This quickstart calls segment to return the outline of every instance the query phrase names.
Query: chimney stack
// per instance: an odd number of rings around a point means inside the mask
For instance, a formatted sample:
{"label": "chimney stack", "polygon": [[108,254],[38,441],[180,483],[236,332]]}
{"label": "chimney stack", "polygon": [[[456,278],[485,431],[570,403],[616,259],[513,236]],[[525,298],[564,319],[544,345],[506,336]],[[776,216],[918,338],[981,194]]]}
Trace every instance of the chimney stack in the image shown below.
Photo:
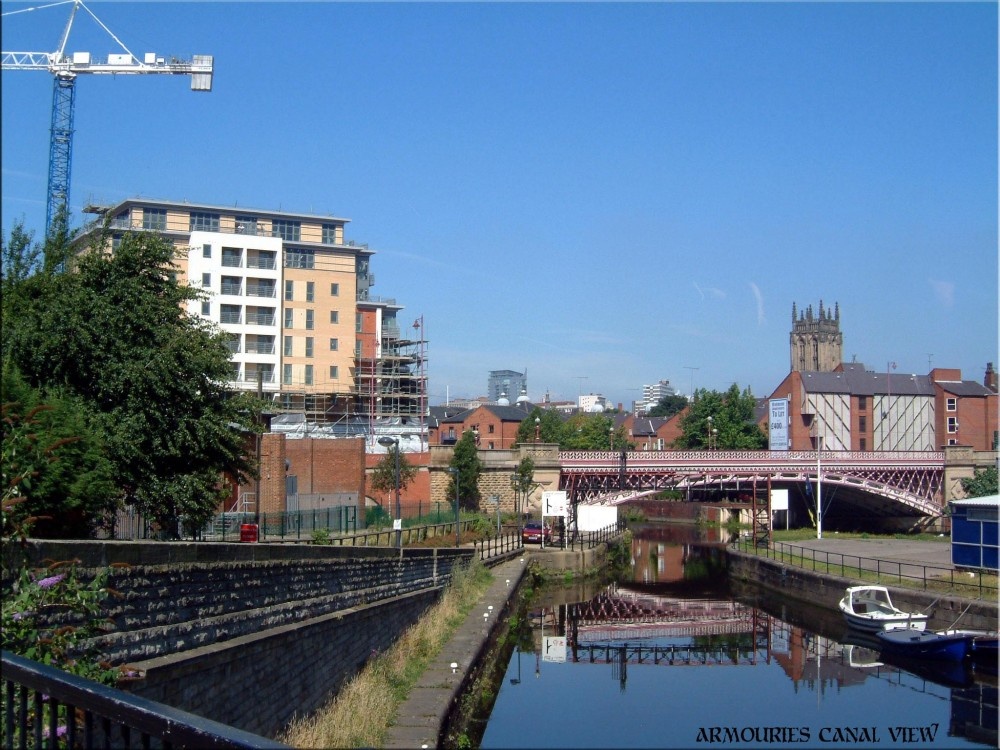
{"label": "chimney stack", "polygon": [[984,380],[984,386],[994,392],[998,392],[998,375],[994,368],[993,362],[988,362],[986,368]]}

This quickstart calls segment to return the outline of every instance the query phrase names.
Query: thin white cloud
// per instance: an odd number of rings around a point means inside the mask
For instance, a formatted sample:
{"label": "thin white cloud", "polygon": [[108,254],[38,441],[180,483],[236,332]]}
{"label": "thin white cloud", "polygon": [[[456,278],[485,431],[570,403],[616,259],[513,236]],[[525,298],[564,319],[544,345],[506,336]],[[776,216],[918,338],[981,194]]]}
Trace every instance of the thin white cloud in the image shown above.
{"label": "thin white cloud", "polygon": [[749,282],[749,284],[756,300],[757,314],[757,319],[758,325],[763,325],[766,321],[764,310],[764,306],[762,294],[758,286],[753,282]]}
{"label": "thin white cloud", "polygon": [[955,286],[953,282],[931,279],[929,279],[934,295],[940,303],[947,307],[952,307],[954,303],[954,296]]}
{"label": "thin white cloud", "polygon": [[713,287],[707,287],[703,288],[696,282],[692,282],[695,288],[698,292],[702,300],[706,299],[706,294],[711,297],[718,299],[723,299],[727,296],[723,290]]}

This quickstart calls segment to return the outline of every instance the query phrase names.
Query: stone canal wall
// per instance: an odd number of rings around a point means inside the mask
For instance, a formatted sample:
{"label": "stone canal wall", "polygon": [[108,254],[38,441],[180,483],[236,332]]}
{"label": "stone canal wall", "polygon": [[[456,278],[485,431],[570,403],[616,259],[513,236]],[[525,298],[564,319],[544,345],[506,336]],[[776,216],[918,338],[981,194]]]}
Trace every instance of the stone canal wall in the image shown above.
{"label": "stone canal wall", "polygon": [[[405,549],[296,545],[128,542],[30,542],[23,552],[32,566],[42,566],[46,560],[78,560],[79,577],[86,579],[108,566],[114,566],[107,584],[120,595],[107,601],[106,610],[114,630],[89,644],[113,663],[127,663],[139,676],[126,686],[132,693],[252,732],[273,736],[295,713],[308,713],[322,705],[375,654],[386,649],[437,600],[457,561],[469,561],[474,551],[449,548]],[[14,555],[13,545],[5,545],[4,555]]]}
{"label": "stone canal wall", "polygon": [[[752,582],[788,597],[837,611],[839,602],[848,586],[857,585],[859,581],[798,568],[776,560],[727,549],[729,576],[738,580]],[[998,608],[995,601],[972,599],[907,588],[888,586],[893,603],[903,610],[930,614],[929,628],[942,629],[950,627],[961,617],[959,627],[973,629],[996,630],[998,623]]]}

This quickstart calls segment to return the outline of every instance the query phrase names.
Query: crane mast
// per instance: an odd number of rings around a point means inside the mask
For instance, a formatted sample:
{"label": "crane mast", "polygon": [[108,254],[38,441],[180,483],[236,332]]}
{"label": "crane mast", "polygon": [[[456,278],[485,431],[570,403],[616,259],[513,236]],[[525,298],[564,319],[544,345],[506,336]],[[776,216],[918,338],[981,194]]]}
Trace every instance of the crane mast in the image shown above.
{"label": "crane mast", "polygon": [[[74,122],[76,77],[82,74],[132,75],[190,75],[192,91],[211,91],[214,61],[211,55],[195,55],[189,61],[173,57],[168,58],[147,52],[140,61],[90,10],[81,0],[66,0],[74,5],[56,52],[2,52],[2,70],[45,70],[54,76],[50,139],[49,166],[47,187],[46,234],[50,230],[56,217],[68,211]],[[65,50],[76,14],[81,7],[116,41],[123,51],[104,58],[93,57],[89,52],[76,52],[68,55]]]}

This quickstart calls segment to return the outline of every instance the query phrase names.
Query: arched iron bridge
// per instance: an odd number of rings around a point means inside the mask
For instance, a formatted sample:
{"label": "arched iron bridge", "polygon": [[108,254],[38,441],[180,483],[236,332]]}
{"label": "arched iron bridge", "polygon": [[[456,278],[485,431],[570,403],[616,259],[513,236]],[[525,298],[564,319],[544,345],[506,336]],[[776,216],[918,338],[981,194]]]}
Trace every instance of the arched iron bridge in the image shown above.
{"label": "arched iron bridge", "polygon": [[679,490],[688,493],[697,488],[735,488],[749,495],[771,488],[787,488],[808,483],[814,485],[819,474],[825,492],[830,491],[846,505],[879,516],[940,516],[943,505],[944,453],[936,451],[908,452],[876,452],[830,451],[817,455],[817,451],[666,451],[662,452],[560,451],[560,489],[566,490],[571,503],[618,504],[666,490]]}

